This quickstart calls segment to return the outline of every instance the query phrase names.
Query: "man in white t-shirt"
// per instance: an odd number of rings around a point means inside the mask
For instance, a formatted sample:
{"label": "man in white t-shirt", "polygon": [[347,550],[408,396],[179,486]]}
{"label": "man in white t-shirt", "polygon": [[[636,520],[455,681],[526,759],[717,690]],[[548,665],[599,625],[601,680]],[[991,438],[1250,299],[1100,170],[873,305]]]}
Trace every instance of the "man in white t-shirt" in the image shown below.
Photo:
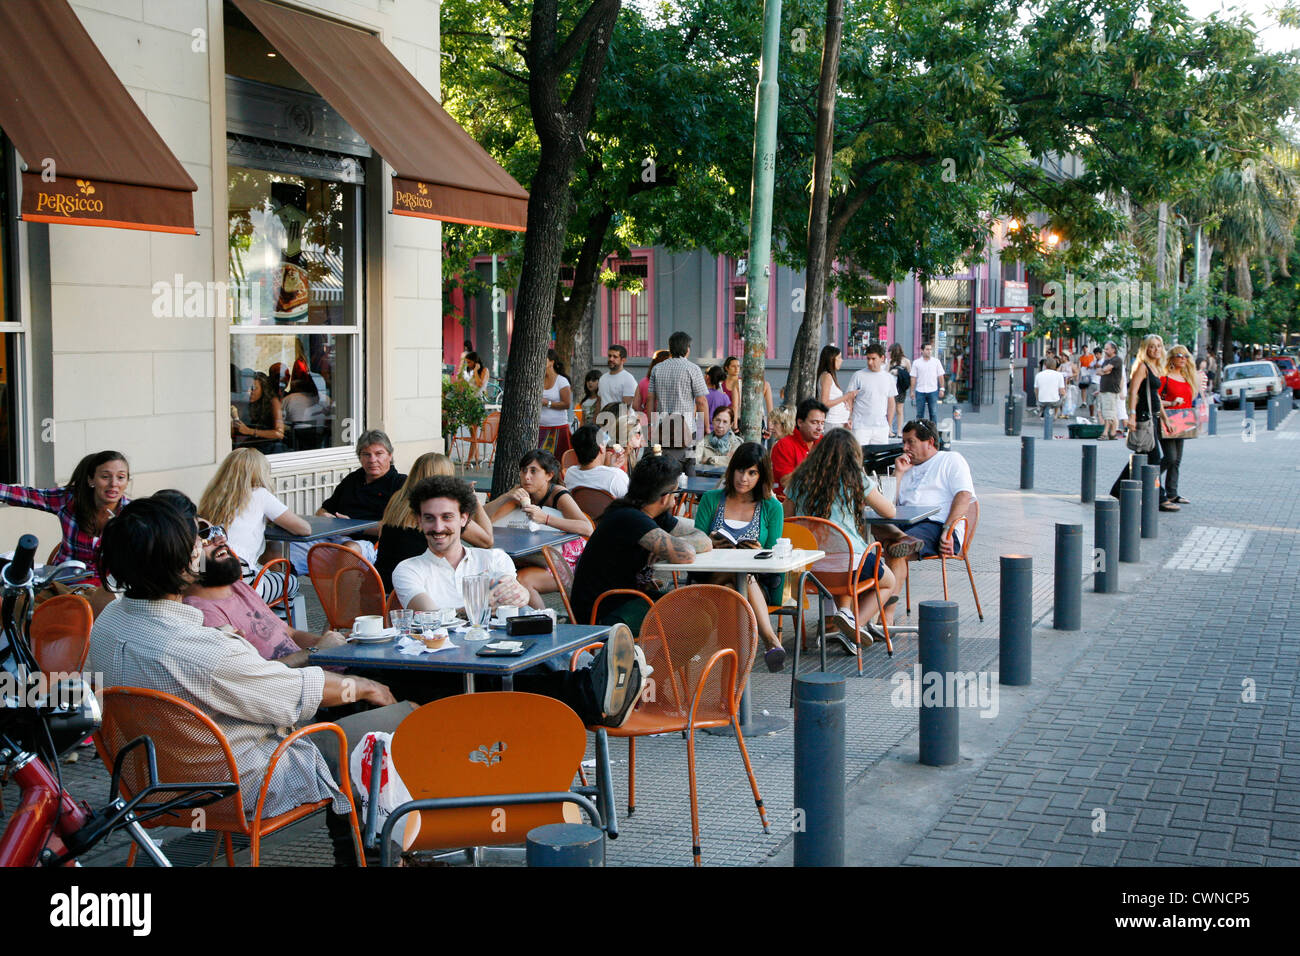
{"label": "man in white t-shirt", "polygon": [[902,539],[887,549],[888,564],[896,576],[906,575],[906,561],[916,556],[927,557],[941,555],[948,557],[961,556],[961,533],[953,528],[976,500],[969,465],[961,453],[937,450],[938,433],[927,421],[908,422],[903,428],[904,452],[895,462],[895,475],[898,481],[897,502],[900,506],[938,507],[935,518],[912,525]]}
{"label": "man in white t-shirt", "polygon": [[885,355],[883,346],[874,342],[866,348],[867,368],[858,370],[851,378],[847,391],[856,391],[848,424],[860,445],[886,444],[889,436],[889,423],[894,413],[897,382],[894,376],[883,369]]}
{"label": "man in white t-shirt", "polygon": [[1045,362],[1044,368],[1036,374],[1034,381],[1040,412],[1045,416],[1049,410],[1055,412],[1066,392],[1066,384],[1063,374],[1057,370],[1057,363],[1054,357],[1048,357]]}
{"label": "man in white t-shirt", "polygon": [[606,465],[606,452],[601,443],[601,430],[593,425],[585,425],[573,434],[572,442],[579,464],[568,468],[563,477],[565,487],[571,491],[581,487],[595,488],[607,492],[617,499],[626,494],[629,484],[629,474],[620,468]]}
{"label": "man in white t-shirt", "polygon": [[626,348],[618,343],[609,347],[607,355],[608,372],[601,375],[598,388],[599,396],[602,409],[610,404],[621,403],[632,406],[638,384],[637,379],[624,368],[627,356]]}
{"label": "man in white t-shirt", "polygon": [[932,346],[927,342],[922,349],[922,355],[914,359],[912,366],[912,390],[915,401],[917,418],[938,422],[938,403],[944,395],[944,371],[942,363],[932,356]]}

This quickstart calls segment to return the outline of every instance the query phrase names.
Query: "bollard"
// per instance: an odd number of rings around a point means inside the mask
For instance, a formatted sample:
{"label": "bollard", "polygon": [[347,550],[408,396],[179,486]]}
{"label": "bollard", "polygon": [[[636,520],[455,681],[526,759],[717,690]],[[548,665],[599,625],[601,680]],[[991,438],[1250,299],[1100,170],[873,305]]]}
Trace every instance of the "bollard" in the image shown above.
{"label": "bollard", "polygon": [[526,838],[526,867],[604,867],[604,835],[602,831],[587,824],[562,823],[537,826],[529,831]]}
{"label": "bollard", "polygon": [[1031,436],[1022,436],[1021,466],[1020,475],[1020,488],[1026,490],[1034,489],[1034,443],[1035,439]]}
{"label": "bollard", "polygon": [[1082,445],[1081,484],[1081,502],[1086,504],[1094,501],[1096,496],[1096,464],[1097,448],[1096,444]]}
{"label": "bollard", "polygon": [[1011,686],[1027,686],[1031,683],[1032,661],[1032,557],[1019,555],[1001,555],[1000,560],[999,683]]}
{"label": "bollard", "polygon": [[798,677],[795,682],[794,743],[794,805],[797,816],[794,820],[794,866],[844,867],[846,718],[847,708],[844,677],[833,673],[816,672]]}
{"label": "bollard", "polygon": [[1131,453],[1130,458],[1129,475],[1132,480],[1140,481],[1141,468],[1147,463],[1147,455],[1142,453]]}
{"label": "bollard", "polygon": [[1217,404],[1210,400],[1208,412],[1208,432],[1209,436],[1213,436],[1217,435]]}
{"label": "bollard", "polygon": [[913,689],[914,695],[920,698],[919,719],[920,763],[930,766],[942,766],[957,763],[959,759],[959,711],[957,707],[955,681],[958,670],[958,604],[948,601],[924,601],[919,604],[918,665],[921,676],[921,686]]}
{"label": "bollard", "polygon": [[1059,630],[1079,630],[1081,625],[1082,561],[1082,525],[1056,523],[1055,547],[1053,628]]}
{"label": "bollard", "polygon": [[1119,593],[1120,529],[1120,502],[1112,497],[1096,500],[1094,508],[1094,540],[1093,581],[1095,593]]}
{"label": "bollard", "polygon": [[1247,399],[1243,396],[1241,399],[1244,413],[1244,418],[1249,419],[1253,419],[1255,410],[1253,401]]}
{"label": "bollard", "polygon": [[1267,401],[1266,406],[1266,431],[1272,431],[1277,428],[1278,412],[1279,410],[1277,398],[1270,396]]}
{"label": "bollard", "polygon": [[960,409],[954,409],[953,415],[954,429],[954,440],[959,442],[962,438],[962,418]]}
{"label": "bollard", "polygon": [[1141,468],[1141,538],[1155,539],[1158,535],[1159,493],[1160,466],[1147,464]]}
{"label": "bollard", "polygon": [[1141,509],[1141,497],[1142,493],[1140,481],[1126,479],[1120,483],[1121,490],[1120,501],[1120,530],[1119,561],[1129,563],[1140,563]]}
{"label": "bollard", "polygon": [[1053,438],[1053,418],[1052,409],[1048,408],[1043,408],[1043,436],[1044,440],[1051,441]]}

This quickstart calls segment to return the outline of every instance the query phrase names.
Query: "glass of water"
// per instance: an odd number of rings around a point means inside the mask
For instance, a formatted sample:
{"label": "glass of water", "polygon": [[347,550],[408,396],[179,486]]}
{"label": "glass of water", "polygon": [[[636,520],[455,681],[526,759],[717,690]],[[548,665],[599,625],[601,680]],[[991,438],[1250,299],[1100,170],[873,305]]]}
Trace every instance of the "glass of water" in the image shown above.
{"label": "glass of water", "polygon": [[488,639],[489,635],[486,627],[487,619],[491,609],[489,600],[492,588],[492,578],[490,574],[469,574],[462,580],[461,589],[469,630],[464,636],[467,641],[483,641]]}
{"label": "glass of water", "polygon": [[393,625],[397,630],[400,636],[406,637],[410,635],[413,624],[415,612],[413,610],[400,608],[390,611],[390,619]]}

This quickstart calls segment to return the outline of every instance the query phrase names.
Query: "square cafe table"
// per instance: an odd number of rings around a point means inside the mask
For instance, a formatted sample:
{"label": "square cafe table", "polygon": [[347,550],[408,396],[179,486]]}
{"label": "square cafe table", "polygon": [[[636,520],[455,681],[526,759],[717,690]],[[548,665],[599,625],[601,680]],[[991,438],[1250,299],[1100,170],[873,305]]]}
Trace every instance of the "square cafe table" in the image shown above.
{"label": "square cafe table", "polygon": [[[865,516],[868,524],[875,525],[892,524],[900,528],[905,529],[933,517],[938,514],[941,509],[937,506],[932,507],[922,506],[909,506],[897,505],[896,510],[896,516],[892,518],[883,517],[871,509],[866,509]],[[919,626],[890,624],[890,633],[919,633]]]}
{"label": "square cafe table", "polygon": [[305,543],[318,541],[335,536],[350,536],[369,530],[377,529],[380,523],[377,519],[359,519],[312,515],[304,517],[312,529],[308,535],[296,535],[274,524],[268,524],[265,530],[266,540],[284,543]]}
{"label": "square cafe table", "polygon": [[524,557],[539,553],[546,545],[559,546],[582,536],[544,527],[537,531],[531,531],[525,527],[503,525],[493,527],[493,547],[505,551],[512,559]]}
{"label": "square cafe table", "polygon": [[[696,556],[695,560],[689,564],[658,562],[651,565],[651,569],[681,572],[712,572],[735,573],[737,591],[744,597],[747,593],[745,586],[747,575],[761,573],[793,573],[808,567],[825,557],[824,551],[795,549],[788,558],[779,559],[774,555],[766,559],[757,559],[758,549],[715,549]],[[742,733],[772,734],[788,725],[785,719],[773,716],[754,718],[752,712],[748,680],[738,709]],[[706,729],[711,733],[723,734],[730,733],[730,727]]]}

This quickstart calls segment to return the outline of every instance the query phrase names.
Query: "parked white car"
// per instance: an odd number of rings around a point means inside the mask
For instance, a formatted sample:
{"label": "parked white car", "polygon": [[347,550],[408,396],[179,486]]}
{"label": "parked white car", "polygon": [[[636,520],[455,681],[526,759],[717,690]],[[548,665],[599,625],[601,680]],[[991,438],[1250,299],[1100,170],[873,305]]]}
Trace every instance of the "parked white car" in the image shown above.
{"label": "parked white car", "polygon": [[1221,388],[1221,400],[1224,408],[1234,408],[1245,399],[1261,404],[1271,397],[1285,393],[1286,385],[1280,369],[1273,362],[1261,360],[1231,364],[1224,367]]}

